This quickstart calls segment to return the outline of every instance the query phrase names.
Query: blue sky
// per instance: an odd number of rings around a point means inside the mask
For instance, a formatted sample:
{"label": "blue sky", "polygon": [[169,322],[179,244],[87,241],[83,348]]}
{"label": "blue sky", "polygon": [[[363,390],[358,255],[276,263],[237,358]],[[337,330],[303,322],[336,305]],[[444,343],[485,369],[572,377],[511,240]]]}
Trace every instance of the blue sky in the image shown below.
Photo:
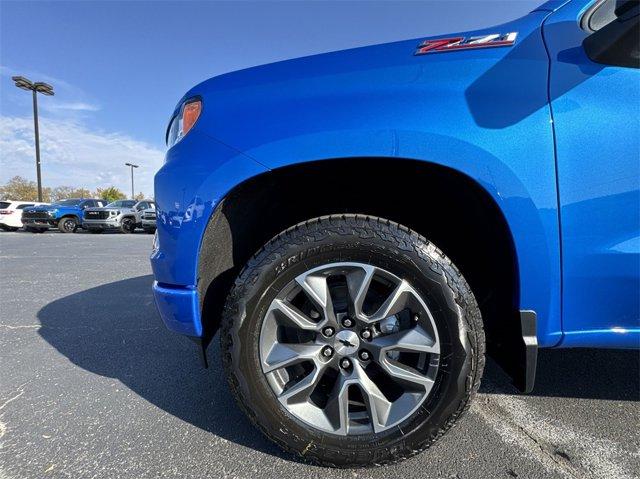
{"label": "blue sky", "polygon": [[539,5],[543,1],[316,1],[118,2],[112,1],[36,2],[0,0],[0,183],[17,174],[31,179],[35,178],[31,100],[28,93],[14,87],[9,77],[20,73],[35,81],[48,81],[54,85],[56,97],[40,97],[43,182],[46,186],[71,185],[92,188],[114,184],[127,192],[127,170],[122,163],[129,161],[139,162],[137,188],[151,195],[153,174],[162,162],[166,122],[177,101],[187,89],[206,78],[230,71],[289,58],[365,45],[480,28],[517,18]]}

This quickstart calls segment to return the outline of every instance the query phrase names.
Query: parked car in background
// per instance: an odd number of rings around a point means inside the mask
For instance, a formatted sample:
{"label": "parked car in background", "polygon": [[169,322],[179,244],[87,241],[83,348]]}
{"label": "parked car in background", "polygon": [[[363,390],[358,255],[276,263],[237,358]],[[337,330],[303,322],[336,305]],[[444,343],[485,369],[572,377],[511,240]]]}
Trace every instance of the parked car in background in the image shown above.
{"label": "parked car in background", "polygon": [[152,256],[155,301],[167,328],[200,340],[201,353],[220,328],[220,352],[232,393],[261,431],[285,449],[327,466],[363,466],[397,462],[431,446],[463,415],[479,387],[487,351],[526,393],[534,387],[538,348],[638,348],[640,344],[640,128],[639,1],[549,1],[518,20],[489,28],[334,52],[250,68],[213,78],[194,87],[179,101],[168,125],[166,161],[155,177],[158,225]]}
{"label": "parked car in background", "polygon": [[83,220],[83,228],[92,233],[101,233],[107,230],[117,230],[124,233],[130,233],[134,231],[137,220],[134,208],[136,204],[136,200],[117,200],[103,207],[93,208],[88,208],[84,211]]}
{"label": "parked car in background", "polygon": [[101,233],[108,230],[115,231],[119,231],[123,233],[131,233],[135,231],[136,227],[141,227],[142,220],[141,217],[143,211],[149,209],[153,201],[149,200],[135,201],[137,200],[117,200],[103,207],[95,208],[87,208],[84,212],[82,226],[92,233]]}
{"label": "parked car in background", "polygon": [[[155,215],[155,202],[149,199],[145,199],[138,202],[134,207],[136,218],[136,227],[143,228],[143,224],[142,220],[143,216],[147,211],[152,211]],[[155,223],[154,226],[155,229]]]}
{"label": "parked car in background", "polygon": [[156,230],[156,213],[155,204],[153,201],[149,201],[149,206],[140,212],[140,225],[146,233],[154,234]]}
{"label": "parked car in background", "polygon": [[91,207],[98,207],[106,205],[106,201],[102,199],[73,198],[59,201],[49,205],[41,205],[24,209],[22,217],[22,221],[27,231],[38,233],[44,232],[51,227],[57,227],[61,233],[71,233],[76,231],[81,225],[84,210]]}
{"label": "parked car in background", "polygon": [[0,201],[0,229],[7,231],[16,231],[23,226],[22,219],[22,215],[24,208],[43,205],[48,205],[47,203],[43,203],[28,201]]}

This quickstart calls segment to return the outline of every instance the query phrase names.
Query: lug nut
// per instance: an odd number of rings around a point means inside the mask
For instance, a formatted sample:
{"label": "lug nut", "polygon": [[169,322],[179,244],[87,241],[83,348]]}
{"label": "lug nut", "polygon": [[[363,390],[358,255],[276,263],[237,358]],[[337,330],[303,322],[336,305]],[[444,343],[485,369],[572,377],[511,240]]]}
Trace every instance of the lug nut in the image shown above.
{"label": "lug nut", "polygon": [[413,317],[414,322],[418,322],[419,320],[419,315],[417,314],[416,313]]}
{"label": "lug nut", "polygon": [[327,347],[323,348],[322,353],[324,357],[331,357],[333,354],[333,349],[329,346],[325,346]]}
{"label": "lug nut", "polygon": [[370,358],[370,354],[368,351],[364,350],[361,350],[359,354],[360,359],[364,361],[368,361]]}
{"label": "lug nut", "polygon": [[361,337],[366,340],[370,339],[372,335],[371,331],[368,329],[364,329],[361,333]]}
{"label": "lug nut", "polygon": [[335,332],[334,328],[330,327],[325,327],[322,332],[324,336],[329,337],[333,336],[334,332]]}
{"label": "lug nut", "polygon": [[347,358],[345,358],[341,360],[340,365],[343,369],[347,369],[351,367],[351,361]]}
{"label": "lug nut", "polygon": [[344,318],[342,321],[342,325],[347,328],[349,328],[353,326],[353,321],[349,318]]}

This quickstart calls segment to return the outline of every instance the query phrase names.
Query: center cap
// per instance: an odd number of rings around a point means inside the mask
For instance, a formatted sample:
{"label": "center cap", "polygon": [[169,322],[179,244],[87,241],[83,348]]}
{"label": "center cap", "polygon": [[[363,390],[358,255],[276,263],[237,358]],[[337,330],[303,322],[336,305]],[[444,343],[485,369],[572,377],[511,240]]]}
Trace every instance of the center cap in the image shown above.
{"label": "center cap", "polygon": [[354,331],[346,330],[342,330],[336,334],[335,339],[334,348],[337,353],[344,356],[354,354],[358,350],[360,341],[358,335]]}

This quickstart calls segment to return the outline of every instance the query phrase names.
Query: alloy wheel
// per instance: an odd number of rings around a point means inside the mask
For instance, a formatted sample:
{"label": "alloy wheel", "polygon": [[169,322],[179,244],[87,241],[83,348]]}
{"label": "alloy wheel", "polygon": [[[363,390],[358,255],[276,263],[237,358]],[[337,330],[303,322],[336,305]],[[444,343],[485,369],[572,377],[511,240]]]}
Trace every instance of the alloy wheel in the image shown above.
{"label": "alloy wheel", "polygon": [[260,332],[260,357],[263,373],[281,405],[296,418],[317,429],[342,436],[382,432],[395,426],[411,416],[429,396],[439,368],[440,346],[436,325],[425,301],[411,284],[382,268],[363,263],[341,262],[318,267],[301,274],[280,290],[267,309]]}
{"label": "alloy wheel", "polygon": [[74,220],[72,219],[68,219],[64,221],[63,226],[63,227],[66,232],[73,232],[75,228],[76,224]]}
{"label": "alloy wheel", "polygon": [[133,220],[130,219],[130,218],[126,218],[122,220],[122,229],[129,233],[133,232]]}

